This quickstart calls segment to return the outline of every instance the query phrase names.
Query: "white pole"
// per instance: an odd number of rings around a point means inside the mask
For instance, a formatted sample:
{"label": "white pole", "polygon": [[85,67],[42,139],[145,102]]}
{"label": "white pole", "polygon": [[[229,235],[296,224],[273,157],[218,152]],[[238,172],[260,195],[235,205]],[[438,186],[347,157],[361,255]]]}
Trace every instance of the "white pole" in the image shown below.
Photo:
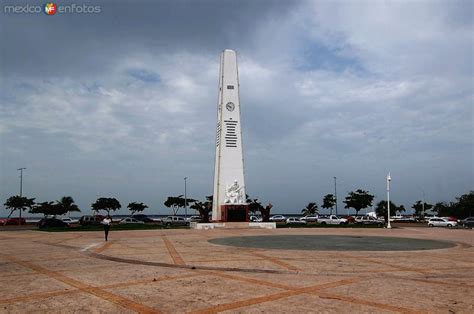
{"label": "white pole", "polygon": [[390,183],[391,179],[390,172],[389,173],[387,176],[387,203],[388,219],[387,228],[390,229],[391,229],[390,216]]}

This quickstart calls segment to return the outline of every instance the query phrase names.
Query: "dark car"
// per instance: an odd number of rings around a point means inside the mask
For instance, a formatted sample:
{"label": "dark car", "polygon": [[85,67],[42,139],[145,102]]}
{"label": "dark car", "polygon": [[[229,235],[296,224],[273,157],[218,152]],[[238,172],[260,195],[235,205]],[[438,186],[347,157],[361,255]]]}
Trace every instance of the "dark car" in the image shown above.
{"label": "dark car", "polygon": [[135,219],[146,223],[150,223],[155,221],[146,215],[142,214],[138,214],[136,215],[130,216]]}
{"label": "dark car", "polygon": [[461,221],[462,226],[465,228],[474,228],[474,217],[469,217],[465,218],[465,219]]}
{"label": "dark car", "polygon": [[38,227],[41,229],[45,228],[64,227],[69,227],[69,225],[61,220],[60,219],[52,218],[42,218],[38,223]]}
{"label": "dark car", "polygon": [[105,218],[102,216],[97,215],[93,216],[89,215],[83,215],[79,220],[79,222],[82,226],[87,225],[100,225],[102,221]]}
{"label": "dark car", "polygon": [[162,220],[162,224],[166,226],[187,226],[189,225],[189,221],[186,221],[184,217],[174,216],[169,216]]}

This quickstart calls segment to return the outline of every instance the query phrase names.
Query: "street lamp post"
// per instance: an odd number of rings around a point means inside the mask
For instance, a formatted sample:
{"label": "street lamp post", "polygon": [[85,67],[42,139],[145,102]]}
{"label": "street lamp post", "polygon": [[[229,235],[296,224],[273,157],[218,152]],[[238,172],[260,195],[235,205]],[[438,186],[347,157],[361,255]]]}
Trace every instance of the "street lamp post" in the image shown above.
{"label": "street lamp post", "polygon": [[[337,180],[336,182],[337,178],[335,177],[334,176],[334,180],[335,196],[335,213],[337,217],[338,206],[337,201]],[[331,209],[331,215],[332,213],[332,207]]]}
{"label": "street lamp post", "polygon": [[422,192],[423,196],[422,205],[422,216],[424,220],[425,214],[425,193],[423,189]]}
{"label": "street lamp post", "polygon": [[184,203],[185,207],[185,218],[187,221],[187,177],[184,177],[184,193],[185,205]]}
{"label": "street lamp post", "polygon": [[[22,197],[22,186],[23,170],[27,169],[24,167],[21,168],[17,169],[17,171],[20,171],[20,197]],[[19,220],[18,224],[21,225],[22,211],[21,207],[19,213]]]}
{"label": "street lamp post", "polygon": [[391,229],[390,216],[390,182],[391,180],[390,171],[386,178],[387,182],[387,209],[388,219],[387,228],[390,229]]}

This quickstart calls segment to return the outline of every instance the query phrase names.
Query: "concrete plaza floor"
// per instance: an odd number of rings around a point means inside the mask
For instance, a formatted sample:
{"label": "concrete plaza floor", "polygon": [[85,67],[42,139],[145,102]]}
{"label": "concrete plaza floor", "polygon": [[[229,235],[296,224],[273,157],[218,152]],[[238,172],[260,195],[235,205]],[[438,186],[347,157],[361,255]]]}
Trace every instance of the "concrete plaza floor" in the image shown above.
{"label": "concrete plaza floor", "polygon": [[[270,230],[236,229],[214,230],[189,230],[111,231],[108,242],[103,242],[103,234],[99,232],[71,232],[51,233],[35,231],[0,231],[0,312],[53,312],[166,313],[268,312],[275,313],[343,312],[405,312],[474,313],[474,231],[425,228],[369,229],[310,229],[296,228]],[[321,251],[242,248],[213,244],[207,241],[214,238],[251,235],[317,235],[388,236],[451,241],[457,244],[451,248],[417,251]]]}

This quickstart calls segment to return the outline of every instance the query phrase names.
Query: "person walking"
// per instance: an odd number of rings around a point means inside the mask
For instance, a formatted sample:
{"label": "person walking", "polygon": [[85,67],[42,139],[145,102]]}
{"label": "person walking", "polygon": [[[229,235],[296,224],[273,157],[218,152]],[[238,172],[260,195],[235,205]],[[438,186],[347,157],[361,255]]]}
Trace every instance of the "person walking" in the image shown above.
{"label": "person walking", "polygon": [[110,228],[112,223],[112,220],[109,214],[107,217],[102,220],[102,223],[104,227],[105,239],[105,241],[108,241],[108,236]]}

